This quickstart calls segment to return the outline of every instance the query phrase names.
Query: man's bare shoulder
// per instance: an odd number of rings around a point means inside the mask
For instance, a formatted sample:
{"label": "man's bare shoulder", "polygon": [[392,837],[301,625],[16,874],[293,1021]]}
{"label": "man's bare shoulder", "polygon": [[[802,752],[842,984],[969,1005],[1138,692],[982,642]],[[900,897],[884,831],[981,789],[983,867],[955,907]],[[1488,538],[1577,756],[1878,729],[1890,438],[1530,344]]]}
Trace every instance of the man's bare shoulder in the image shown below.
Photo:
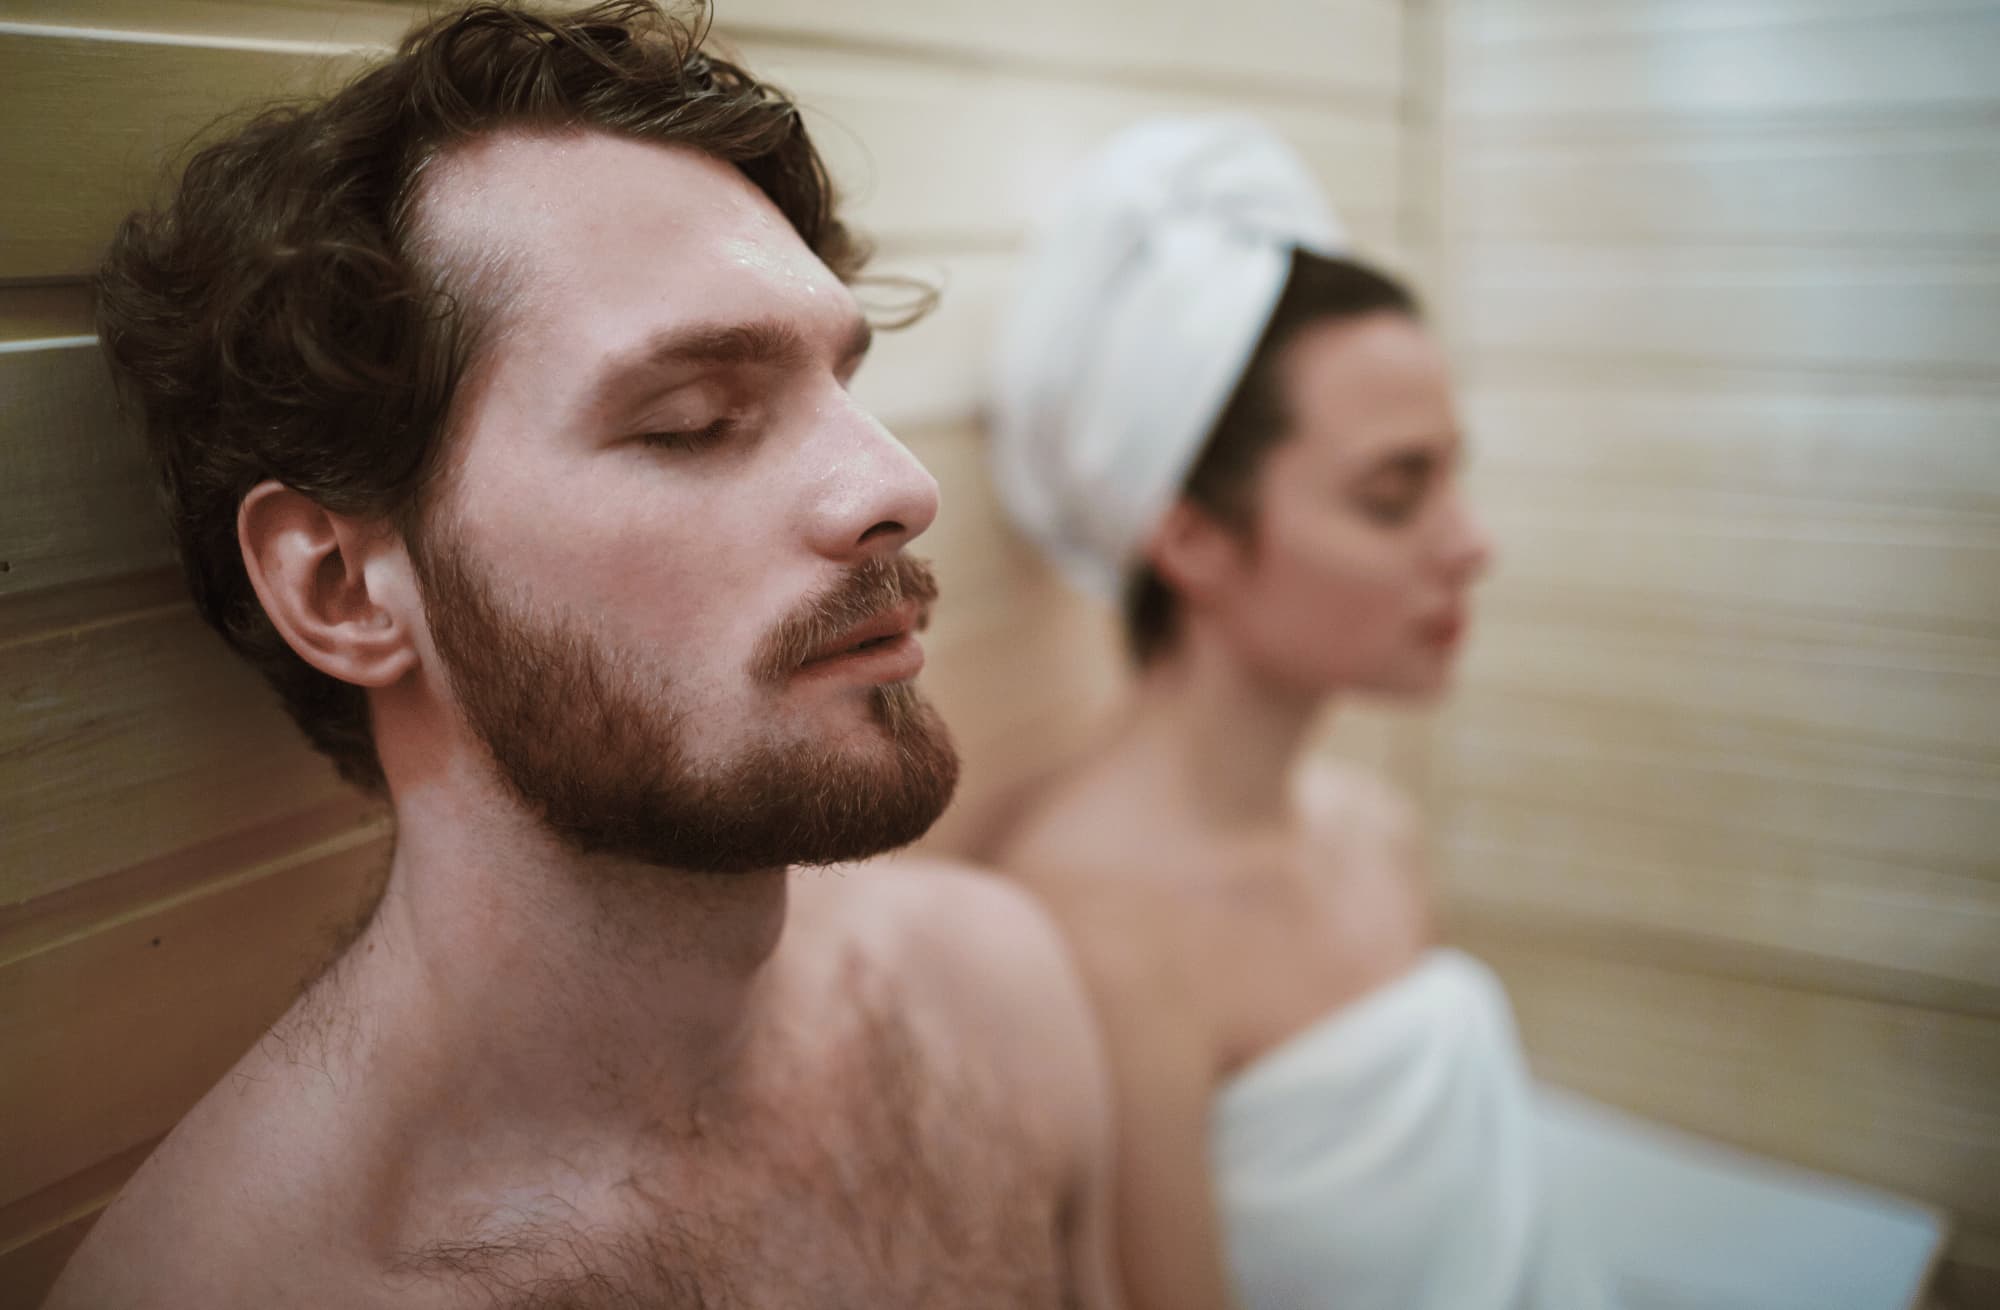
{"label": "man's bare shoulder", "polygon": [[[269,1033],[192,1108],[121,1190],[72,1259],[53,1291],[47,1307],[188,1307],[267,1303],[266,1297],[296,1295],[298,1282],[285,1290],[259,1283],[271,1271],[270,1250],[285,1247],[289,1236],[318,1229],[331,1191],[322,1156],[324,1115],[314,1084],[327,1076],[295,1062],[297,1051],[282,1028]],[[293,1262],[287,1276],[310,1279],[312,1272]]]}

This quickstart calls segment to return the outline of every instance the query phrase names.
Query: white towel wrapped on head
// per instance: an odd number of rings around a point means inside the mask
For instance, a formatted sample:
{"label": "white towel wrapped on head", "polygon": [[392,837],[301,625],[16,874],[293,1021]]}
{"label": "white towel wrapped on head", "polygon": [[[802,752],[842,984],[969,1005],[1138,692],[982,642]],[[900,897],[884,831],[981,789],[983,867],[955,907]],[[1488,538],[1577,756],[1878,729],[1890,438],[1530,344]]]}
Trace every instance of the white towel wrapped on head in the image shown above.
{"label": "white towel wrapped on head", "polygon": [[1002,335],[992,408],[994,477],[1014,521],[1085,591],[1110,599],[1177,494],[1250,358],[1283,289],[1295,248],[1340,254],[1343,231],[1309,174],[1287,145],[1252,118],[1231,115],[1155,120],[1126,131],[1089,160],[1031,238],[1020,289]]}

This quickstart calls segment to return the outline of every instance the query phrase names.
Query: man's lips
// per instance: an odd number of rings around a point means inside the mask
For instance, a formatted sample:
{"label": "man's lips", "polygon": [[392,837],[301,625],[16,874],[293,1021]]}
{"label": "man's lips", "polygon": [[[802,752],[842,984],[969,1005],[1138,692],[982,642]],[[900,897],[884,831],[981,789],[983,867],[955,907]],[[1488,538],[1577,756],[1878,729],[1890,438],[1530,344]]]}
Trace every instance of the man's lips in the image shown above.
{"label": "man's lips", "polygon": [[802,664],[802,670],[829,662],[866,653],[872,650],[892,645],[923,627],[926,615],[922,606],[914,601],[906,601],[851,628],[813,652]]}

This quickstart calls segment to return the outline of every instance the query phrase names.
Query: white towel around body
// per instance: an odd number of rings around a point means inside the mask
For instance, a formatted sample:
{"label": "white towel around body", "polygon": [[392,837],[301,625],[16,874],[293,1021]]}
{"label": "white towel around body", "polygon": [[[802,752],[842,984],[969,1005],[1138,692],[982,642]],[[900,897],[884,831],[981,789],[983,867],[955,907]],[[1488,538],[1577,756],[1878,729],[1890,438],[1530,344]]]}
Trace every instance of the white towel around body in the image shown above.
{"label": "white towel around body", "polygon": [[1944,1238],[1940,1215],[1901,1198],[1708,1142],[1530,1080],[1504,988],[1483,964],[1462,952],[1435,949],[1408,973],[1309,1027],[1244,1069],[1218,1094],[1211,1120],[1212,1158],[1232,1275],[1245,1310],[1902,1310],[1915,1305]]}
{"label": "white towel around body", "polygon": [[1435,950],[1404,975],[1303,1031],[1238,1074],[1219,1094],[1212,1115],[1212,1154],[1231,1271],[1242,1303],[1251,1310],[1596,1310],[1607,1303],[1592,1259],[1571,1242],[1569,1217],[1549,1194],[1529,1078],[1504,991],[1486,966],[1459,951]]}

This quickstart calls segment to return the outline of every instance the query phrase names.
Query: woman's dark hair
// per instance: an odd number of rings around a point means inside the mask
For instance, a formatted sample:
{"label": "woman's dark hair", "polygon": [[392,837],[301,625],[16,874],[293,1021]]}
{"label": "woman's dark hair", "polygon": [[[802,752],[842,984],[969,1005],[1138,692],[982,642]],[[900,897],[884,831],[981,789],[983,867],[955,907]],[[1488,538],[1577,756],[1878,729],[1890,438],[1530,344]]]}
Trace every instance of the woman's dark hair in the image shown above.
{"label": "woman's dark hair", "polygon": [[381,517],[410,532],[461,381],[474,359],[493,297],[481,270],[455,270],[426,260],[416,215],[425,169],[454,146],[502,129],[561,132],[585,129],[693,148],[734,164],[780,208],[809,247],[843,280],[857,273],[867,254],[836,217],[835,191],[791,101],[731,63],[702,53],[704,11],[676,17],[646,0],[612,0],[567,16],[483,2],[420,24],[391,56],[325,100],[270,108],[192,157],[174,193],[158,209],[129,216],[117,230],[96,281],[98,332],[117,383],[140,421],[160,476],[180,557],[199,613],[270,681],[307,737],[352,782],[372,792],[384,787],[363,690],[316,671],[288,647],[258,605],[239,552],[235,523],[242,498],[261,480],[276,479],[338,513]]}
{"label": "woman's dark hair", "polygon": [[[1387,311],[1418,319],[1422,314],[1415,295],[1395,279],[1364,264],[1295,250],[1285,287],[1248,362],[1182,488],[1182,495],[1222,524],[1247,536],[1255,529],[1255,478],[1267,453],[1288,436],[1291,422],[1278,365],[1289,345],[1304,328],[1323,322],[1349,320]],[[1171,649],[1178,632],[1178,596],[1149,563],[1141,562],[1128,573],[1122,601],[1128,651],[1136,664],[1143,668]]]}

